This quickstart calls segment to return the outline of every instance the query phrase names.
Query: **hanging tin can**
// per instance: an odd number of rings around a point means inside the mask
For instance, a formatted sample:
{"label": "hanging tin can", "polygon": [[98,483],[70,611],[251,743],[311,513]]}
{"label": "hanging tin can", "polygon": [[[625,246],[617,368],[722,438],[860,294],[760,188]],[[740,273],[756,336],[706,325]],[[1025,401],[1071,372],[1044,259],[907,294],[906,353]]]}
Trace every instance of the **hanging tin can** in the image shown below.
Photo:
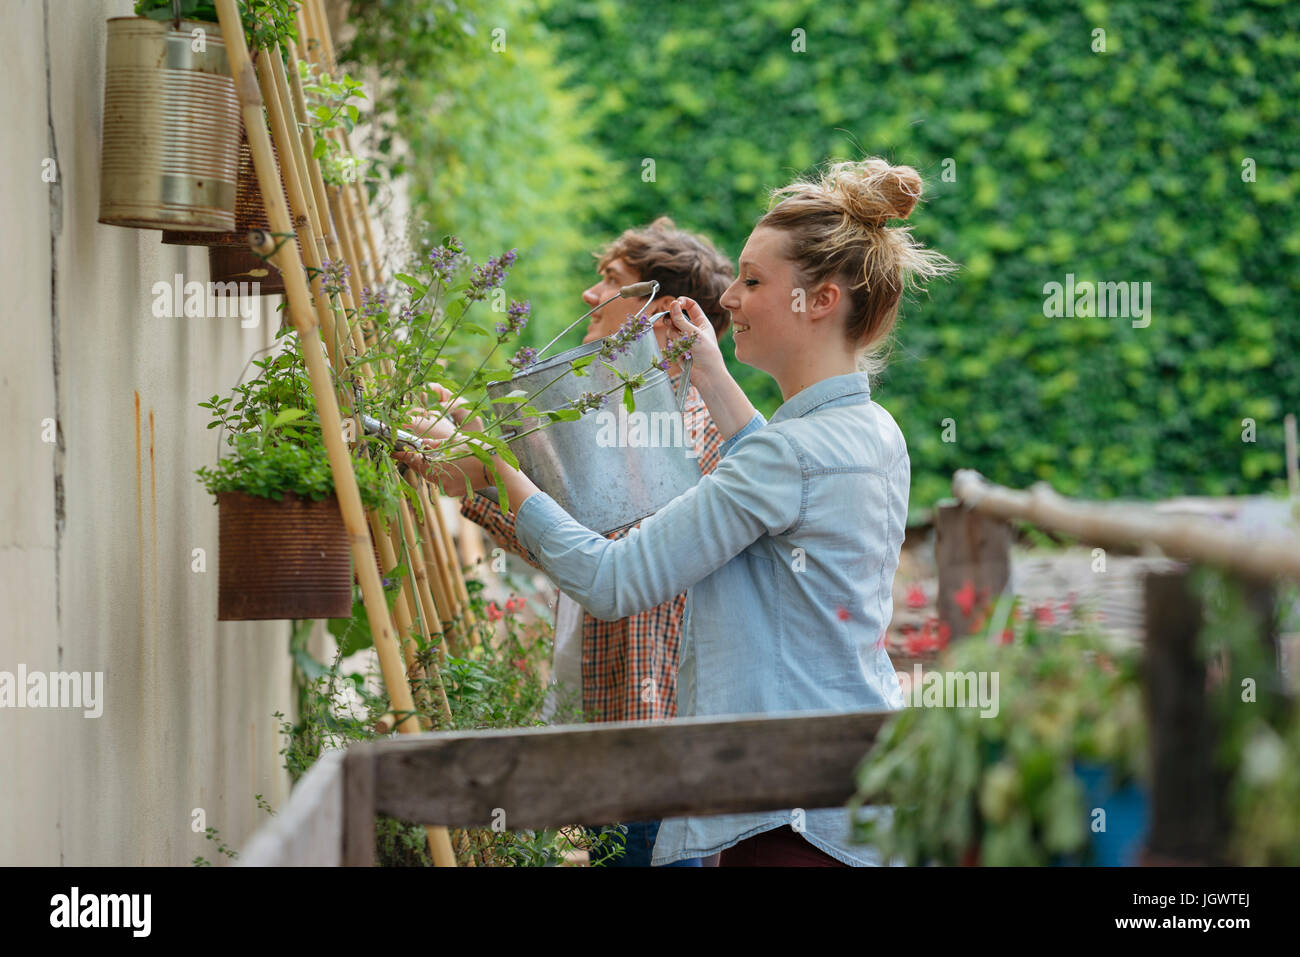
{"label": "hanging tin can", "polygon": [[241,120],[239,106],[219,25],[200,20],[160,21],[129,16],[107,20],[106,82],[104,96],[99,223],[149,229],[173,228],[229,233],[235,228],[234,208]]}

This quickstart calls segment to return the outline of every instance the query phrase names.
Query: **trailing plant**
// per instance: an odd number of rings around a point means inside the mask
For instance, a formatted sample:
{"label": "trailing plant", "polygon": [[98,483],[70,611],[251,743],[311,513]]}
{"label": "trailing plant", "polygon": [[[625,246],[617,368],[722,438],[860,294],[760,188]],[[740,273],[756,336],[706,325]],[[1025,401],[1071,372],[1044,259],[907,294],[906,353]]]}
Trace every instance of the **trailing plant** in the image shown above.
{"label": "trailing plant", "polygon": [[[293,0],[237,0],[250,49],[268,49],[276,45],[283,46],[297,38],[296,17],[298,3]],[[218,17],[214,0],[179,0],[181,18],[217,24]],[[171,0],[136,0],[134,15],[162,21],[174,19],[176,7]]]}
{"label": "trailing plant", "polygon": [[[998,675],[997,713],[985,717],[979,707],[909,706],[888,720],[857,772],[858,791],[851,802],[857,839],[875,844],[888,860],[897,855],[909,864],[1040,865],[1088,860],[1089,820],[1084,788],[1075,771],[1077,764],[1107,764],[1116,787],[1145,778],[1145,728],[1136,659],[1114,651],[1086,620],[1078,630],[1043,623],[1043,616],[1007,616],[1006,603],[984,632],[954,643],[934,666],[939,673]],[[865,804],[891,804],[893,817],[858,814]]]}

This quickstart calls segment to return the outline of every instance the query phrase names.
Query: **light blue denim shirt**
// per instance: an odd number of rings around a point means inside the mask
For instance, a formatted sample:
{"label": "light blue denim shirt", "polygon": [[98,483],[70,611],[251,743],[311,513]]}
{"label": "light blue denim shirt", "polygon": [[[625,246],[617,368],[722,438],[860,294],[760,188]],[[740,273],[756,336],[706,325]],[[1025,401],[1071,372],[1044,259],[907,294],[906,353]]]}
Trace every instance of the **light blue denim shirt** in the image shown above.
{"label": "light blue denim shirt", "polygon": [[[516,538],[558,585],[600,620],[618,620],[688,591],[678,682],[678,712],[681,716],[783,714],[810,711],[898,710],[905,702],[882,638],[892,615],[892,586],[904,535],[910,480],[910,462],[902,433],[888,412],[871,400],[867,374],[851,373],[823,379],[785,401],[768,422],[759,413],[724,443],[718,468],[620,540],[610,541],[577,523],[546,493],[533,494],[517,509]],[[792,808],[778,811],[663,820],[654,850],[653,864],[710,855],[757,834],[798,820]],[[848,843],[849,817],[845,808],[803,810],[803,837],[840,861],[857,865],[880,864],[873,849]]]}

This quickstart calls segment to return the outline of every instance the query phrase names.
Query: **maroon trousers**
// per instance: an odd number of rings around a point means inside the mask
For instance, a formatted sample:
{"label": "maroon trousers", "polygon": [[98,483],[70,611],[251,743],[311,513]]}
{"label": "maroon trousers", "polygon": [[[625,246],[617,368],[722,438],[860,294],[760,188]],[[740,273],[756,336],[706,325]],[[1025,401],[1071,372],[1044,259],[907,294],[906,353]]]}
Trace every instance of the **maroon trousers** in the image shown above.
{"label": "maroon trousers", "polygon": [[732,847],[720,852],[719,867],[744,867],[767,866],[796,867],[845,867],[849,866],[818,849],[788,826],[772,829],[742,841]]}

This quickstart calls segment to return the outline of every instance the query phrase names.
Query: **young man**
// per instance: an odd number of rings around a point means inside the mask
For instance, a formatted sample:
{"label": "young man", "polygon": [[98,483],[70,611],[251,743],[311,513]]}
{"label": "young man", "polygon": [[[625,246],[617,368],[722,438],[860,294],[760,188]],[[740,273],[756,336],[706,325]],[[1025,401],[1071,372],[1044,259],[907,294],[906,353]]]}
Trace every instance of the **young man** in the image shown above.
{"label": "young man", "polygon": [[[663,720],[676,715],[676,681],[686,597],[682,594],[654,608],[617,622],[599,621],[560,591],[557,608],[554,680],[576,693],[579,686],[587,721]],[[676,228],[672,220],[662,216],[646,227],[628,230],[597,255],[600,280],[582,294],[589,307],[606,300],[626,284],[657,279],[660,296],[647,308],[647,316],[669,309],[668,302],[682,295],[698,301],[721,339],[731,322],[719,299],[734,277],[732,265],[707,239]],[[697,389],[689,387],[684,409],[684,433],[693,443],[702,473],[709,474],[719,462],[720,436]],[[493,500],[482,494],[467,495],[462,504],[462,515],[484,528],[499,545],[529,560],[514,536],[514,516],[503,512]],[[629,822],[626,853],[610,866],[649,866],[659,821]],[[591,314],[584,344],[614,333],[639,305],[617,298]],[[662,352],[673,327],[666,316],[652,327]],[[682,371],[675,363],[668,368],[675,391]],[[700,859],[690,859],[673,866],[700,866]],[[630,529],[608,535],[615,540],[628,534]]]}

